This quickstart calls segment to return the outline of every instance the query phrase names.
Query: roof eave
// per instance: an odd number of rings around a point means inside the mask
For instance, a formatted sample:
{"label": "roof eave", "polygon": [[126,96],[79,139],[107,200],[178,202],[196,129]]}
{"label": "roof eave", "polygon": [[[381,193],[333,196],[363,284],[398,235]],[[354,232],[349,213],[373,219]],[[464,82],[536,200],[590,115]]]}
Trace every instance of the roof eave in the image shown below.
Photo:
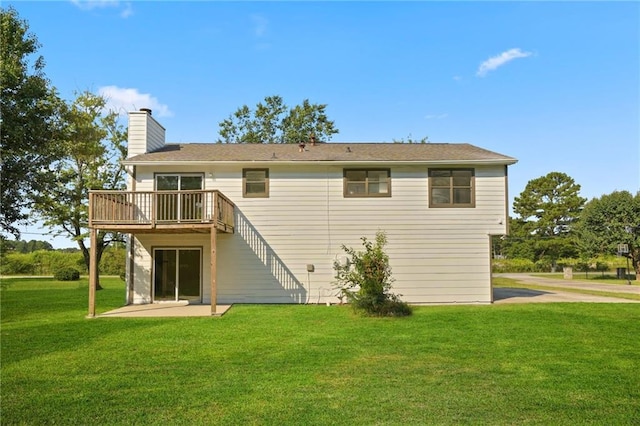
{"label": "roof eave", "polygon": [[302,165],[323,164],[348,165],[357,164],[382,164],[405,165],[449,165],[453,164],[460,165],[514,165],[519,160],[512,158],[507,159],[477,160],[414,160],[410,161],[402,160],[308,160],[299,161],[295,160],[226,160],[222,161],[216,160],[181,160],[137,161],[125,160],[121,163],[126,166],[180,166],[211,165],[216,164],[223,165],[246,164],[262,164],[285,165],[298,164]]}

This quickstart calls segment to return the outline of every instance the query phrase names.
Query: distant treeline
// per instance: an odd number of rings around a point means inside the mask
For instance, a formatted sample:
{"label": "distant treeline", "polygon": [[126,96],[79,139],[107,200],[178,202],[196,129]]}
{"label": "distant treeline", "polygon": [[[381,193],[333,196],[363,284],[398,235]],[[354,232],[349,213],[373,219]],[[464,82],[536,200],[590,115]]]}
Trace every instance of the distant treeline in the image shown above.
{"label": "distant treeline", "polygon": [[[32,251],[24,252],[17,250],[3,250],[0,262],[0,275],[34,275],[53,276],[59,269],[70,268],[76,269],[81,274],[88,274],[82,254],[79,250],[56,250],[50,249],[39,249]],[[115,275],[123,277],[125,273],[126,249],[121,246],[107,248],[103,254],[99,267],[100,273],[106,275]],[[17,243],[15,240],[9,243]]]}
{"label": "distant treeline", "polygon": [[25,253],[30,253],[35,251],[42,250],[50,251],[54,250],[53,246],[47,241],[33,240],[27,241],[23,240],[17,241],[4,240],[0,240],[0,244],[1,246],[0,250],[4,253],[10,252]]}
{"label": "distant treeline", "polygon": [[41,250],[50,251],[58,251],[68,253],[80,252],[78,248],[69,248],[55,249],[48,241],[34,240],[27,241],[23,240],[16,241],[4,239],[0,237],[0,253],[5,254],[9,252],[20,253],[29,253]]}

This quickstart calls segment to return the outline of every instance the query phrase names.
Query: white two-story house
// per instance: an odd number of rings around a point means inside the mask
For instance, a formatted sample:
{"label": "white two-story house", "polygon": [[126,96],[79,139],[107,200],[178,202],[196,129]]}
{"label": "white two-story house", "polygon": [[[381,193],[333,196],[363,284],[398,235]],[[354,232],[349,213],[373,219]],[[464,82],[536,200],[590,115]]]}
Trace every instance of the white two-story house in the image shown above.
{"label": "white two-story house", "polygon": [[233,144],[201,143],[165,144],[165,130],[147,110],[130,112],[127,167],[130,175],[127,191],[93,191],[90,196],[90,228],[93,235],[98,229],[115,230],[130,234],[127,286],[127,301],[132,305],[184,300],[190,303],[211,304],[214,314],[216,304],[253,303],[338,303],[334,282],[333,262],[348,262],[341,245],[362,249],[361,237],[374,238],[377,231],[384,231],[388,239],[387,249],[394,279],[393,291],[409,304],[492,303],[491,235],[507,234],[508,212],[507,169],[516,159],[467,144],[430,143],[422,144],[378,143]]}

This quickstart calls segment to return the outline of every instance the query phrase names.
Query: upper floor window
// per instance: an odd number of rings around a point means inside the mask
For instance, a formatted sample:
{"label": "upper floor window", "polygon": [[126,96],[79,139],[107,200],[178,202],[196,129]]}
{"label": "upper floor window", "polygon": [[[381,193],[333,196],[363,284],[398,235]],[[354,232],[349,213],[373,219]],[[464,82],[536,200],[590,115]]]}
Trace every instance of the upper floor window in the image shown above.
{"label": "upper floor window", "polygon": [[391,197],[391,178],[389,169],[344,169],[344,197]]}
{"label": "upper floor window", "polygon": [[269,169],[243,169],[243,197],[248,198],[269,198]]}
{"label": "upper floor window", "polygon": [[474,169],[429,169],[429,207],[475,207]]}

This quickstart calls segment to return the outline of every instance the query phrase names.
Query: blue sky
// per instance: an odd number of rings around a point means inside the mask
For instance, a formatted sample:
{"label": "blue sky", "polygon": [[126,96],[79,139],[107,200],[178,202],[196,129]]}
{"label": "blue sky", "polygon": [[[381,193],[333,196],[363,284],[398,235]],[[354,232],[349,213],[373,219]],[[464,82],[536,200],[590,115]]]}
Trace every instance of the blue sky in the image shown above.
{"label": "blue sky", "polygon": [[[86,90],[106,94],[120,112],[149,106],[167,130],[167,142],[212,142],[218,138],[218,123],[242,105],[253,106],[267,95],[281,95],[290,107],[305,100],[328,105],[327,113],[340,130],[333,142],[380,142],[428,136],[431,142],[466,142],[517,158],[519,162],[510,168],[510,199],[522,193],[528,181],[554,171],[565,172],[581,185],[581,195],[589,199],[618,190],[640,190],[640,2],[130,2],[106,1],[4,2],[3,7],[13,5],[42,44],[39,52],[46,60],[45,73],[64,99],[74,99],[74,92]],[[57,238],[54,246],[74,246],[70,241]],[[23,239],[40,239],[37,235],[24,234]]]}

